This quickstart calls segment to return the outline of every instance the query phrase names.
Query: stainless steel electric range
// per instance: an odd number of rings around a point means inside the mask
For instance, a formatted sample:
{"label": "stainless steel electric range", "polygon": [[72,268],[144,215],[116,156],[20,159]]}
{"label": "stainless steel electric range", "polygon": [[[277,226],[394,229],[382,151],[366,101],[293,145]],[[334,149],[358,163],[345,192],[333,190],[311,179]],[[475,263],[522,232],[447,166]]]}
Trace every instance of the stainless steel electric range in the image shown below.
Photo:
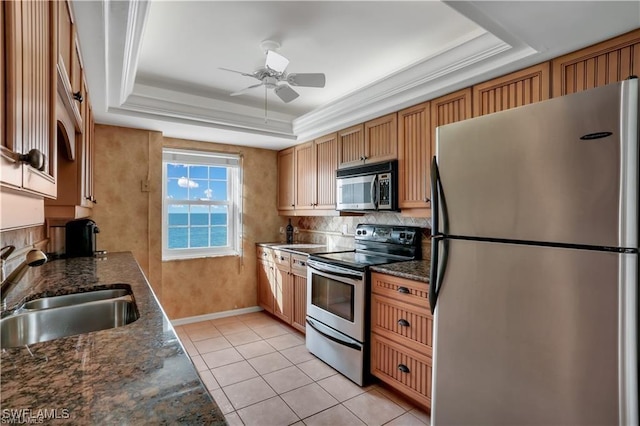
{"label": "stainless steel electric range", "polygon": [[367,381],[369,360],[369,319],[370,280],[369,266],[417,259],[421,259],[421,228],[401,226],[361,224],[355,230],[355,251],[311,255],[307,263],[308,269],[306,348],[312,353],[353,381],[361,386]]}

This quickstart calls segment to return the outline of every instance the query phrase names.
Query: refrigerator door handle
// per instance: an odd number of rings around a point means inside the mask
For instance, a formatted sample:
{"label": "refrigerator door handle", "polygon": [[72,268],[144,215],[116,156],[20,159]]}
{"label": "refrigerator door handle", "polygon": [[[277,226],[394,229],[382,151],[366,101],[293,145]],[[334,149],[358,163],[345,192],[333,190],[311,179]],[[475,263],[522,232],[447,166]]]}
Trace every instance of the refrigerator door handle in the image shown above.
{"label": "refrigerator door handle", "polygon": [[[446,268],[448,253],[448,241],[446,237],[448,230],[448,214],[437,163],[435,155],[432,160],[431,169],[432,214],[432,228],[435,232],[431,239],[432,244],[431,253],[431,262],[429,292],[429,301],[432,314],[434,313],[439,292]],[[440,208],[442,209],[442,232],[439,232]],[[440,262],[440,242],[442,242],[442,262]]]}

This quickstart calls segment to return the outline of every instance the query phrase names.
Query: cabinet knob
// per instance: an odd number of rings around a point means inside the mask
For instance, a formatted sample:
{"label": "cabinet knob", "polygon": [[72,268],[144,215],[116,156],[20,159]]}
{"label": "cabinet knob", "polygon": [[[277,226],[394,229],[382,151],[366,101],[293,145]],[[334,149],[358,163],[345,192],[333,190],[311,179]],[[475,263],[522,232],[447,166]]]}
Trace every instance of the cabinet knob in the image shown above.
{"label": "cabinet knob", "polygon": [[399,364],[398,366],[398,370],[404,373],[410,373],[410,369],[405,365],[403,364]]}
{"label": "cabinet knob", "polygon": [[291,207],[295,207],[295,204],[291,204]]}
{"label": "cabinet knob", "polygon": [[399,319],[397,323],[401,326],[404,327],[409,327],[410,325],[410,324],[407,320],[403,319]]}
{"label": "cabinet knob", "polygon": [[72,98],[80,103],[82,103],[84,99],[80,91],[73,93],[72,97],[74,97]]}
{"label": "cabinet knob", "polygon": [[46,163],[46,156],[39,150],[34,148],[30,150],[27,154],[23,154],[12,152],[3,152],[3,156],[9,159],[14,162],[18,162],[25,163],[36,169],[40,171],[44,171]]}

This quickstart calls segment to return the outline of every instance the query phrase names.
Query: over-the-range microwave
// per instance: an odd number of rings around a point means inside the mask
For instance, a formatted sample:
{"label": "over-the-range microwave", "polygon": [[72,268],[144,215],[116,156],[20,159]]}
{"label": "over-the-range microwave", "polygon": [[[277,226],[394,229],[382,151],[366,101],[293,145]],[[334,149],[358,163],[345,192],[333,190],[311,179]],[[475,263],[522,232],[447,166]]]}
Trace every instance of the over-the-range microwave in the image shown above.
{"label": "over-the-range microwave", "polygon": [[370,164],[337,170],[337,178],[336,209],[340,211],[398,211],[397,192],[397,160],[392,161]]}

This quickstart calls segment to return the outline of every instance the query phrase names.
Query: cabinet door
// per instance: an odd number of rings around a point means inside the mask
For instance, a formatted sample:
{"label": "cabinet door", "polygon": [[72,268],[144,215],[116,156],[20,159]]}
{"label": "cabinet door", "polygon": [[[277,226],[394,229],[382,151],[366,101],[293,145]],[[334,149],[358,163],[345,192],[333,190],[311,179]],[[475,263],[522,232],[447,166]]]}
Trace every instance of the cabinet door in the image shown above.
{"label": "cabinet door", "polygon": [[56,196],[56,176],[55,97],[55,67],[56,49],[55,26],[55,3],[44,1],[13,1],[4,3],[5,10],[7,67],[6,68],[6,111],[7,117],[5,146],[10,150],[17,153],[26,153],[33,149],[39,150],[45,157],[44,166],[39,170],[27,165],[7,167],[8,174],[5,178],[5,167],[2,168],[3,179],[12,180],[9,184],[17,184],[15,172],[19,169],[22,175],[21,187],[30,191],[52,197]]}
{"label": "cabinet door", "polygon": [[403,209],[421,209],[430,208],[430,166],[431,156],[430,109],[430,103],[426,102],[398,112],[398,136],[399,206]]}
{"label": "cabinet door", "polygon": [[337,154],[337,148],[338,144],[337,133],[333,133],[315,140],[316,160],[316,168],[317,172],[316,179],[316,185],[317,191],[315,208],[325,210],[335,210],[336,206],[336,171],[338,163]]}
{"label": "cabinet door", "polygon": [[294,199],[294,181],[295,177],[294,168],[294,147],[278,152],[278,191],[277,198],[278,210],[293,210],[295,206]]}
{"label": "cabinet door", "polygon": [[96,201],[94,190],[94,159],[95,155],[94,142],[94,131],[95,125],[92,108],[88,96],[88,92],[85,85],[85,94],[86,92],[85,105],[86,116],[83,121],[84,129],[84,151],[82,167],[83,185],[83,201],[82,205],[87,207],[92,208]]}
{"label": "cabinet door", "polygon": [[626,34],[552,60],[553,83],[552,88],[552,96],[556,97],[582,91],[627,79],[631,75],[640,75],[640,28]]}
{"label": "cabinet door", "polygon": [[312,141],[307,143],[295,146],[295,199],[294,203],[296,209],[313,209],[316,203],[316,190],[316,172],[314,146]]}
{"label": "cabinet door", "polygon": [[69,3],[65,0],[56,2],[58,9],[58,48],[59,54],[57,64],[61,71],[63,77],[71,88],[72,59],[74,47],[73,26],[73,22]]}
{"label": "cabinet door", "polygon": [[306,319],[307,289],[307,281],[306,274],[292,273],[293,285],[293,308],[291,324],[292,326],[302,332],[305,332]]}
{"label": "cabinet door", "polygon": [[258,260],[258,278],[257,282],[258,286],[258,304],[268,312],[273,313],[274,300],[272,284],[275,276],[275,269],[272,263]]}
{"label": "cabinet door", "polygon": [[431,149],[434,154],[436,151],[435,129],[439,126],[449,124],[471,118],[472,114],[471,107],[471,101],[472,93],[470,87],[444,96],[431,101]]}
{"label": "cabinet door", "polygon": [[365,162],[370,163],[397,159],[397,114],[393,113],[382,117],[369,121],[364,124],[365,136]]}
{"label": "cabinet door", "polygon": [[364,124],[359,124],[338,132],[338,164],[339,168],[348,167],[363,164],[364,160]]}
{"label": "cabinet door", "polygon": [[473,86],[473,116],[475,117],[525,105],[549,99],[550,89],[550,62],[546,62]]}
{"label": "cabinet door", "polygon": [[0,148],[2,155],[0,159],[0,181],[4,184],[16,188],[22,188],[22,165],[13,160],[12,153],[22,153],[22,147],[22,54],[22,22],[22,9],[18,3],[12,2],[1,2],[0,7],[2,14],[3,29],[1,32],[4,39],[0,47],[3,51],[2,60],[4,64],[2,68],[3,75],[1,81],[10,84],[0,84],[2,88],[4,113],[2,120],[2,144]]}
{"label": "cabinet door", "polygon": [[374,333],[371,336],[371,374],[378,378],[400,392],[412,398],[426,408],[430,408],[431,404],[432,380],[432,358],[398,344]]}
{"label": "cabinet door", "polygon": [[293,307],[293,276],[287,267],[282,267],[276,264],[275,271],[274,303],[273,314],[282,320],[287,323],[291,323]]}

